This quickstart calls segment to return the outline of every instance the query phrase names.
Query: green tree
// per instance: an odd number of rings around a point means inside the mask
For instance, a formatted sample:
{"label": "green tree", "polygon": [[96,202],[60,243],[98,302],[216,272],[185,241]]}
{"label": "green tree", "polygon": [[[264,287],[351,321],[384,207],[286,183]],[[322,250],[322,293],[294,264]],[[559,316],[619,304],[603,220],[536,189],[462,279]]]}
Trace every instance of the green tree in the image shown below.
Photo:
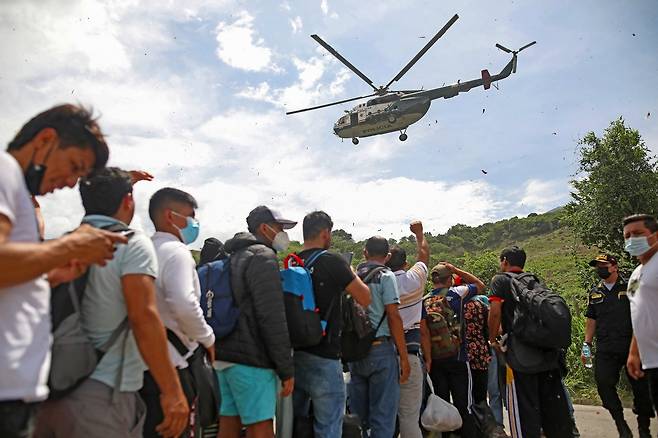
{"label": "green tree", "polygon": [[595,246],[605,251],[627,258],[623,250],[623,236],[621,222],[624,217],[636,213],[656,213],[658,206],[658,169],[655,158],[645,145],[638,131],[625,126],[624,120],[621,118],[612,122],[600,138],[593,132],[588,133],[579,143],[579,166],[578,171],[571,183],[573,187],[571,194],[572,200],[565,209],[565,218],[576,234],[586,245]]}

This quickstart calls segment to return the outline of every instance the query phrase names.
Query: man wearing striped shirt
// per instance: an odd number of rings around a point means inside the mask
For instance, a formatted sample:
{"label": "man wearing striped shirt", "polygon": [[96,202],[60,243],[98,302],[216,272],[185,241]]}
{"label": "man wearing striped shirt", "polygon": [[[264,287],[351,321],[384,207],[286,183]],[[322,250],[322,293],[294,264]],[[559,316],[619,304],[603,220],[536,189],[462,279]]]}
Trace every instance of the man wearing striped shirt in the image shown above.
{"label": "man wearing striped shirt", "polygon": [[405,438],[421,438],[422,434],[418,422],[422,400],[422,392],[424,372],[421,354],[428,370],[431,363],[429,332],[425,322],[421,316],[423,306],[422,301],[428,276],[428,267],[430,251],[428,243],[424,236],[422,222],[415,221],[410,224],[410,231],[415,235],[417,246],[417,262],[411,267],[407,261],[406,250],[396,245],[390,248],[391,256],[387,264],[395,274],[400,296],[399,312],[402,319],[405,333],[405,338],[411,370],[409,380],[400,386],[400,399],[398,415],[400,428],[400,437]]}

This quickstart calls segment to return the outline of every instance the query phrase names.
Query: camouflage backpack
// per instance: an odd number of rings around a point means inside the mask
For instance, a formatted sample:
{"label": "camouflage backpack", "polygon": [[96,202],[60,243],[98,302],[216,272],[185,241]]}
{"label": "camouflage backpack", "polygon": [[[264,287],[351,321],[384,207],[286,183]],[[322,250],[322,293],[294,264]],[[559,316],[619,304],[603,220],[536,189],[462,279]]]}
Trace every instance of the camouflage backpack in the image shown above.
{"label": "camouflage backpack", "polygon": [[432,359],[443,359],[452,357],[458,355],[461,342],[461,325],[458,316],[452,309],[448,303],[446,296],[448,288],[440,290],[437,295],[429,295],[424,298],[423,303],[427,314],[426,321],[429,329],[431,342],[431,355]]}

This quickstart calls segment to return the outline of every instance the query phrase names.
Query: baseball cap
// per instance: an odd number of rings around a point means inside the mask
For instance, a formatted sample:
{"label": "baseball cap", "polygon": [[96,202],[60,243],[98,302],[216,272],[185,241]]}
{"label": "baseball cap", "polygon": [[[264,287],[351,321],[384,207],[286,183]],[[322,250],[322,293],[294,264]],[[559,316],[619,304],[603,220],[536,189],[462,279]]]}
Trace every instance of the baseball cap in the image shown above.
{"label": "baseball cap", "polygon": [[453,274],[452,273],[445,264],[440,263],[435,266],[432,269],[430,273],[430,277],[433,278],[437,277],[440,278],[445,278],[449,277]]}
{"label": "baseball cap", "polygon": [[616,258],[608,254],[598,254],[594,259],[589,262],[589,266],[595,267],[597,263],[602,262],[602,263],[606,263],[617,264],[617,262]]}
{"label": "baseball cap", "polygon": [[258,206],[251,211],[246,219],[249,230],[253,232],[255,230],[263,223],[277,223],[282,225],[283,229],[292,229],[298,222],[283,218],[278,211],[265,206]]}

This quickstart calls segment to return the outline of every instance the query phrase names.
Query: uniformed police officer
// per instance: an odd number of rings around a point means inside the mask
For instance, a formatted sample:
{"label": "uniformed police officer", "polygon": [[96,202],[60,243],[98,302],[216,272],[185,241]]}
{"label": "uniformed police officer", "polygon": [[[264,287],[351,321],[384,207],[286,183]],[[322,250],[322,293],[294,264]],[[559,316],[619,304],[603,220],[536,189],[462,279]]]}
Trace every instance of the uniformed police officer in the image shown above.
{"label": "uniformed police officer", "polygon": [[[627,282],[619,275],[616,258],[607,254],[601,254],[589,263],[596,271],[601,280],[589,293],[586,315],[585,342],[591,347],[593,339],[596,335],[596,354],[594,360],[594,369],[597,389],[604,406],[610,413],[614,420],[620,436],[632,438],[632,433],[623,416],[623,408],[616,389],[621,370],[625,365],[632,336],[632,330],[629,301],[626,295]],[[650,418],[654,416],[647,379],[643,378],[638,380],[629,377],[634,399],[634,412],[637,416],[638,426],[641,438],[650,438]],[[580,356],[584,363],[585,358]]]}

